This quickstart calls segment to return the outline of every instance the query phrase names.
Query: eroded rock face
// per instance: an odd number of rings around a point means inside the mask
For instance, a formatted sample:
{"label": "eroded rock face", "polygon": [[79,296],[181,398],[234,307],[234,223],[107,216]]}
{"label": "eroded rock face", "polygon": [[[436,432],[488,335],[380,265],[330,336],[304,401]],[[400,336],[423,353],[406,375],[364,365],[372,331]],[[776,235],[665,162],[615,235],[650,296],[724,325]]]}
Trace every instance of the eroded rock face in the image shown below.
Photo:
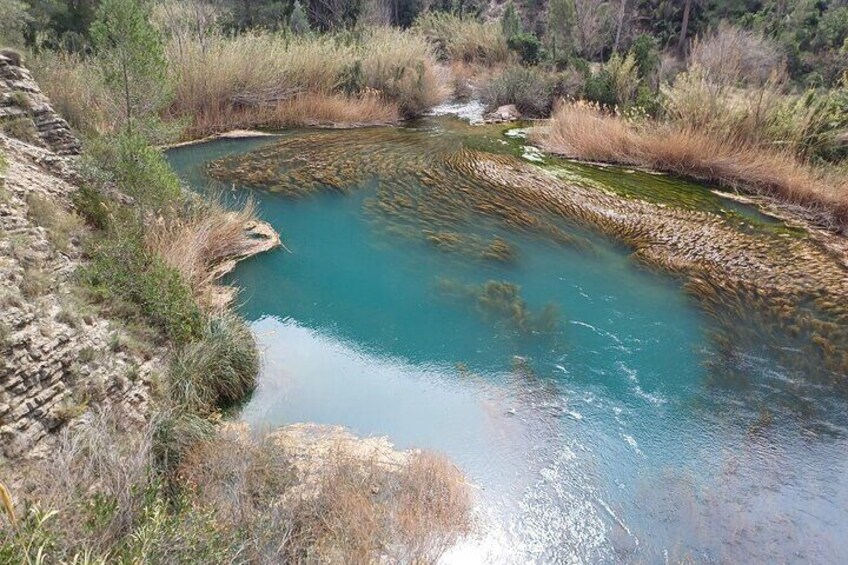
{"label": "eroded rock face", "polygon": [[29,70],[16,64],[11,58],[0,54],[0,124],[5,120],[31,120],[38,138],[39,144],[57,155],[76,155],[80,153],[81,147],[79,140],[72,133],[66,121],[56,113],[34,80]]}
{"label": "eroded rock face", "polygon": [[129,422],[142,418],[147,409],[150,377],[158,370],[159,351],[133,351],[133,339],[119,326],[100,317],[74,295],[70,281],[81,261],[80,236],[84,227],[71,211],[70,195],[75,189],[73,163],[49,150],[0,135],[0,148],[8,164],[0,191],[0,461],[32,454],[34,449],[52,432],[79,419],[88,407],[96,405],[111,406]]}

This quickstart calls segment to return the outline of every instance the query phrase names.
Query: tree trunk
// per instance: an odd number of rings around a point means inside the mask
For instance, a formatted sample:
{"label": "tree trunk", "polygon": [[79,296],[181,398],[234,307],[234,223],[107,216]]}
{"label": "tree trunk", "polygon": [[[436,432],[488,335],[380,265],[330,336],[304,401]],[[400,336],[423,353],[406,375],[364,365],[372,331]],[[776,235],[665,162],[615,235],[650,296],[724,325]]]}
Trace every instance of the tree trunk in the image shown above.
{"label": "tree trunk", "polygon": [[681,57],[685,55],[686,47],[686,40],[688,29],[692,0],[685,0],[683,16],[681,25],[681,29],[678,46],[678,51]]}
{"label": "tree trunk", "polygon": [[617,25],[613,51],[618,52],[621,37],[622,29],[626,13],[627,0],[620,0],[620,9],[619,11]]}

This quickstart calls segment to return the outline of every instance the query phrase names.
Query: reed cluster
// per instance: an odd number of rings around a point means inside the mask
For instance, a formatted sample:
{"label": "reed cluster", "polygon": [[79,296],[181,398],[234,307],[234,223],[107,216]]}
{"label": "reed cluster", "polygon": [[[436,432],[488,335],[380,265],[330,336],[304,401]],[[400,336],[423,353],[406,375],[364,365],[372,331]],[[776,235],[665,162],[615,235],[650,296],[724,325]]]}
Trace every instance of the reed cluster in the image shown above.
{"label": "reed cluster", "polygon": [[496,21],[479,21],[472,17],[463,17],[447,12],[425,12],[415,21],[414,30],[425,37],[433,45],[440,60],[468,63],[475,63],[490,66],[505,63],[510,59],[510,52],[500,26]]}
{"label": "reed cluster", "polygon": [[824,226],[839,231],[848,230],[848,183],[843,179],[798,160],[791,150],[757,145],[745,137],[721,135],[717,131],[673,121],[669,122],[650,121],[634,124],[619,116],[603,112],[598,107],[583,103],[564,103],[556,110],[548,126],[535,132],[535,140],[548,150],[572,158],[631,165],[669,172],[713,183],[739,191],[769,197],[782,204],[802,208],[806,214]]}
{"label": "reed cluster", "polygon": [[377,28],[362,32],[360,37],[321,36],[293,37],[261,32],[229,36],[216,31],[202,37],[173,38],[168,42],[167,56],[175,87],[174,100],[167,112],[171,117],[190,120],[187,135],[191,137],[235,127],[279,127],[291,125],[355,125],[393,122],[400,117],[420,114],[447,96],[447,78],[437,65],[429,45],[419,36],[387,28]]}

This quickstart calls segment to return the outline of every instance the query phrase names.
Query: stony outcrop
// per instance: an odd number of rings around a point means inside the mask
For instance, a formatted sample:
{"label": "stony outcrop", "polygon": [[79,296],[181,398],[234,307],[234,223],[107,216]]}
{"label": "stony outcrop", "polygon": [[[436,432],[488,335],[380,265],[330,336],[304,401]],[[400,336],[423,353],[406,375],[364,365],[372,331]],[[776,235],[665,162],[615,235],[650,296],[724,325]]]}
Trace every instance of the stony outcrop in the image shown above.
{"label": "stony outcrop", "polygon": [[51,432],[75,420],[91,405],[111,405],[129,420],[143,417],[148,401],[148,383],[158,368],[160,352],[134,350],[132,337],[119,325],[101,318],[74,295],[71,277],[81,261],[80,238],[82,224],[71,212],[70,194],[76,189],[72,161],[49,151],[0,134],[0,149],[8,164],[0,191],[0,458],[15,458],[28,454]]}
{"label": "stony outcrop", "polygon": [[78,155],[81,148],[79,140],[72,133],[66,121],[56,113],[34,80],[30,72],[24,67],[17,65],[14,59],[0,52],[0,123],[9,120],[31,120],[38,138],[38,144],[58,155]]}

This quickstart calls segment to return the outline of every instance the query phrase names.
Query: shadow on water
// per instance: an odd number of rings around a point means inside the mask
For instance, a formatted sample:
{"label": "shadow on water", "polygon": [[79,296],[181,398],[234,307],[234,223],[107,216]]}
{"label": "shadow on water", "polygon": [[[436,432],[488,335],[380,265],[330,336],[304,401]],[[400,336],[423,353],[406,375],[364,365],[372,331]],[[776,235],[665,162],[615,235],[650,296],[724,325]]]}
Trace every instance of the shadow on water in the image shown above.
{"label": "shadow on water", "polygon": [[[776,301],[745,286],[706,278],[676,279],[636,264],[626,247],[549,207],[526,201],[522,192],[476,177],[470,163],[479,154],[512,168],[523,153],[522,142],[502,136],[503,128],[473,128],[453,119],[423,119],[410,128],[288,132],[274,139],[220,141],[170,151],[171,162],[192,187],[224,190],[235,199],[254,193],[263,217],[281,231],[288,250],[246,261],[233,275],[243,290],[241,312],[250,320],[265,353],[259,387],[241,417],[259,426],[307,420],[346,425],[358,433],[387,435],[401,447],[426,447],[448,452],[477,487],[485,532],[447,557],[457,562],[607,562],[801,560],[832,562],[848,552],[848,542],[839,533],[848,528],[848,467],[842,342],[815,343],[822,336],[839,336],[823,304]],[[703,211],[738,229],[783,242],[785,226],[749,208],[720,198],[705,188],[668,177],[547,160],[540,168],[575,183],[676,208]],[[774,304],[812,315],[775,314]]]}

